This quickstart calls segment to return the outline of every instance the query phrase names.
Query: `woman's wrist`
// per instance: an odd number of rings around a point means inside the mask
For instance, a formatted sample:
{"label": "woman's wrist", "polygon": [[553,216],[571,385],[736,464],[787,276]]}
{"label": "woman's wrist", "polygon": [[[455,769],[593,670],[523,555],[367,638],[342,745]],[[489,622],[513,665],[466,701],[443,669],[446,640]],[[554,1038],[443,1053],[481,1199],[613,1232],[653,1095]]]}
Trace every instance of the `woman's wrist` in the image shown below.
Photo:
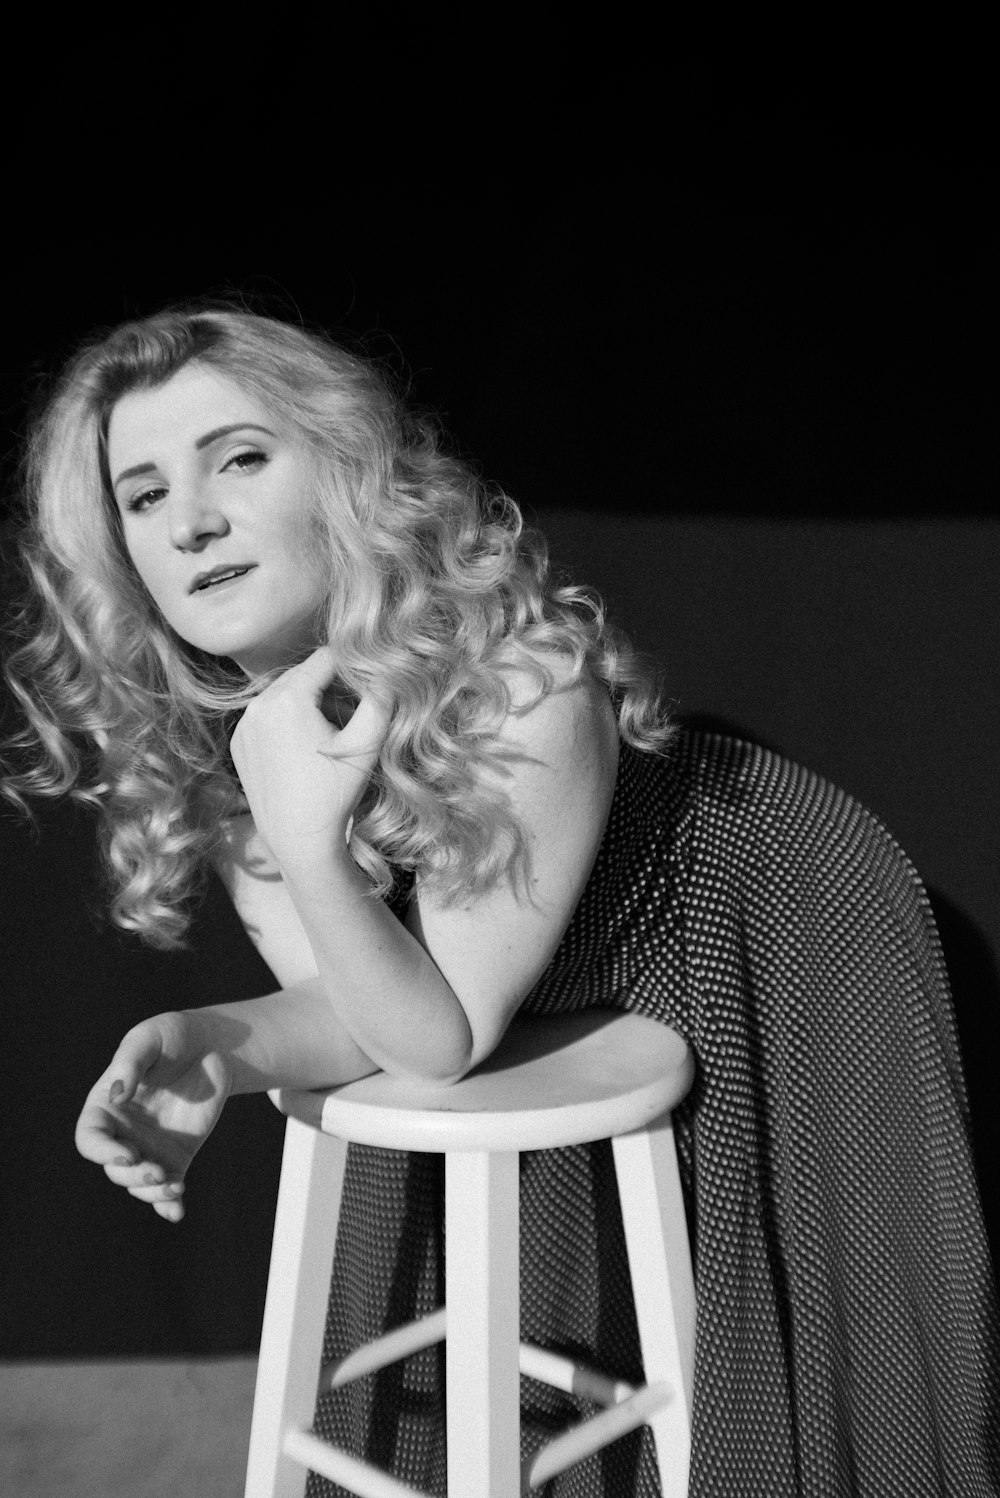
{"label": "woman's wrist", "polygon": [[190,1034],[190,1047],[193,1053],[204,1058],[210,1055],[218,1059],[225,1077],[227,1098],[237,1091],[236,1082],[238,1063],[231,1049],[232,1029],[218,1023],[218,1009],[214,1006],[179,1011]]}
{"label": "woman's wrist", "polygon": [[277,1087],[310,1088],[336,1086],[379,1069],[360,1049],[335,1016],[318,975],[311,979],[260,997],[188,1011],[195,1054],[217,1057],[227,1078],[227,1096],[264,1091]]}
{"label": "woman's wrist", "polygon": [[307,909],[314,908],[336,918],[337,912],[345,909],[344,901],[349,902],[359,897],[370,898],[371,883],[349,852],[346,835],[343,839],[333,839],[312,850],[298,848],[285,859],[277,858],[283,880],[301,917]]}

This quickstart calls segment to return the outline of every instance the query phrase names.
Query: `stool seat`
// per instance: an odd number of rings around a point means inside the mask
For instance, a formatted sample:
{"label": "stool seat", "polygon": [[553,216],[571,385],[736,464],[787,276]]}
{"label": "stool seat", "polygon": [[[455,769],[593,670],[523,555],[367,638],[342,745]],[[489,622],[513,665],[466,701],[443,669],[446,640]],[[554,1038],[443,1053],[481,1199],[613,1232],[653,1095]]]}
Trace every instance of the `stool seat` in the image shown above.
{"label": "stool seat", "polygon": [[694,1061],[682,1038],[659,1021],[609,1010],[591,1010],[554,1018],[520,1019],[511,1025],[500,1046],[480,1067],[455,1084],[440,1086],[380,1073],[325,1091],[276,1090],[270,1096],[282,1112],[324,1132],[355,1143],[391,1149],[445,1153],[451,1151],[519,1151],[562,1147],[620,1135],[643,1127],[677,1105],[691,1086]]}

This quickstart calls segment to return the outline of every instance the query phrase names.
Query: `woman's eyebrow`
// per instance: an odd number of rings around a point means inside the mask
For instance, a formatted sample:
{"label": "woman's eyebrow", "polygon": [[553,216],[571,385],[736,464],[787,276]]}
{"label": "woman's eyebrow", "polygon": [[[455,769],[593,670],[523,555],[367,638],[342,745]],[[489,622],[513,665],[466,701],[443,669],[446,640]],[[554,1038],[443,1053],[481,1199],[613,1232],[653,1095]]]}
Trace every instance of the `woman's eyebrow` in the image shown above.
{"label": "woman's eyebrow", "polygon": [[243,430],[256,430],[272,437],[276,435],[266,427],[250,422],[239,422],[217,428],[198,438],[194,445],[197,451],[209,446],[213,442],[236,431]]}
{"label": "woman's eyebrow", "polygon": [[[237,431],[246,430],[259,431],[271,437],[276,435],[273,431],[261,425],[251,422],[240,422],[216,428],[196,439],[194,446],[196,450],[202,450],[216,441]],[[142,475],[156,470],[157,465],[152,462],[146,462],[123,470],[112,483],[115,488],[125,479]]]}

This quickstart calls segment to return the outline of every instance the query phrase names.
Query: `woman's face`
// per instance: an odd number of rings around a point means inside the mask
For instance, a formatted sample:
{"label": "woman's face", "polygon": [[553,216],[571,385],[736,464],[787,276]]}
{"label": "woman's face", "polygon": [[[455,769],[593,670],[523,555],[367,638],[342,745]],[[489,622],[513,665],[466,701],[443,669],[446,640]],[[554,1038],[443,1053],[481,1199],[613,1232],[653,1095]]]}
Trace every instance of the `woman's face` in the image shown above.
{"label": "woman's face", "polygon": [[158,388],[127,393],[113,408],[108,431],[108,460],[128,554],[163,617],[184,640],[211,654],[231,658],[251,674],[291,664],[318,645],[317,620],[328,591],[308,538],[306,512],[311,470],[304,444],[279,426],[266,409],[219,372],[192,362]]}

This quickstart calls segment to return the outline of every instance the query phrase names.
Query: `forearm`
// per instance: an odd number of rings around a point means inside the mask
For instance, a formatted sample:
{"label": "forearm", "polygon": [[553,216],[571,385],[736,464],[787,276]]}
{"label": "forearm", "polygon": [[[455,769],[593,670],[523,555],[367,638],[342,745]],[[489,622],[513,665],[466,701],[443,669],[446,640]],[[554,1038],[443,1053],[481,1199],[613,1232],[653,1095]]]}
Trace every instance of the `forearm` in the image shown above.
{"label": "forearm", "polygon": [[350,819],[363,798],[389,728],[391,707],[373,694],[362,697],[348,723],[339,729],[324,716],[324,696],[337,682],[337,660],[329,647],[322,647],[298,665],[287,669],[247,706],[229,746],[259,834],[277,868],[304,931],[333,1013],[355,1045],[382,1070],[445,1082],[465,1073],[473,1051],[469,1021],[453,989],[420,943],[370,891],[369,882],[348,854],[347,838]]}
{"label": "forearm", "polygon": [[283,868],[283,875],[315,956],[322,986],[334,1015],[360,1052],[380,1069],[446,1082],[467,1070],[472,1044],[470,1024],[458,997],[422,945],[380,900],[371,898],[367,879],[346,852],[307,867]]}
{"label": "forearm", "polygon": [[232,1075],[231,1093],[248,1093],[284,1086],[307,1089],[336,1086],[379,1070],[377,1063],[361,1050],[335,1015],[323,983],[318,977],[260,998],[225,1004],[207,1006],[187,1012],[198,1024],[205,1052],[216,1052],[224,1058]]}

